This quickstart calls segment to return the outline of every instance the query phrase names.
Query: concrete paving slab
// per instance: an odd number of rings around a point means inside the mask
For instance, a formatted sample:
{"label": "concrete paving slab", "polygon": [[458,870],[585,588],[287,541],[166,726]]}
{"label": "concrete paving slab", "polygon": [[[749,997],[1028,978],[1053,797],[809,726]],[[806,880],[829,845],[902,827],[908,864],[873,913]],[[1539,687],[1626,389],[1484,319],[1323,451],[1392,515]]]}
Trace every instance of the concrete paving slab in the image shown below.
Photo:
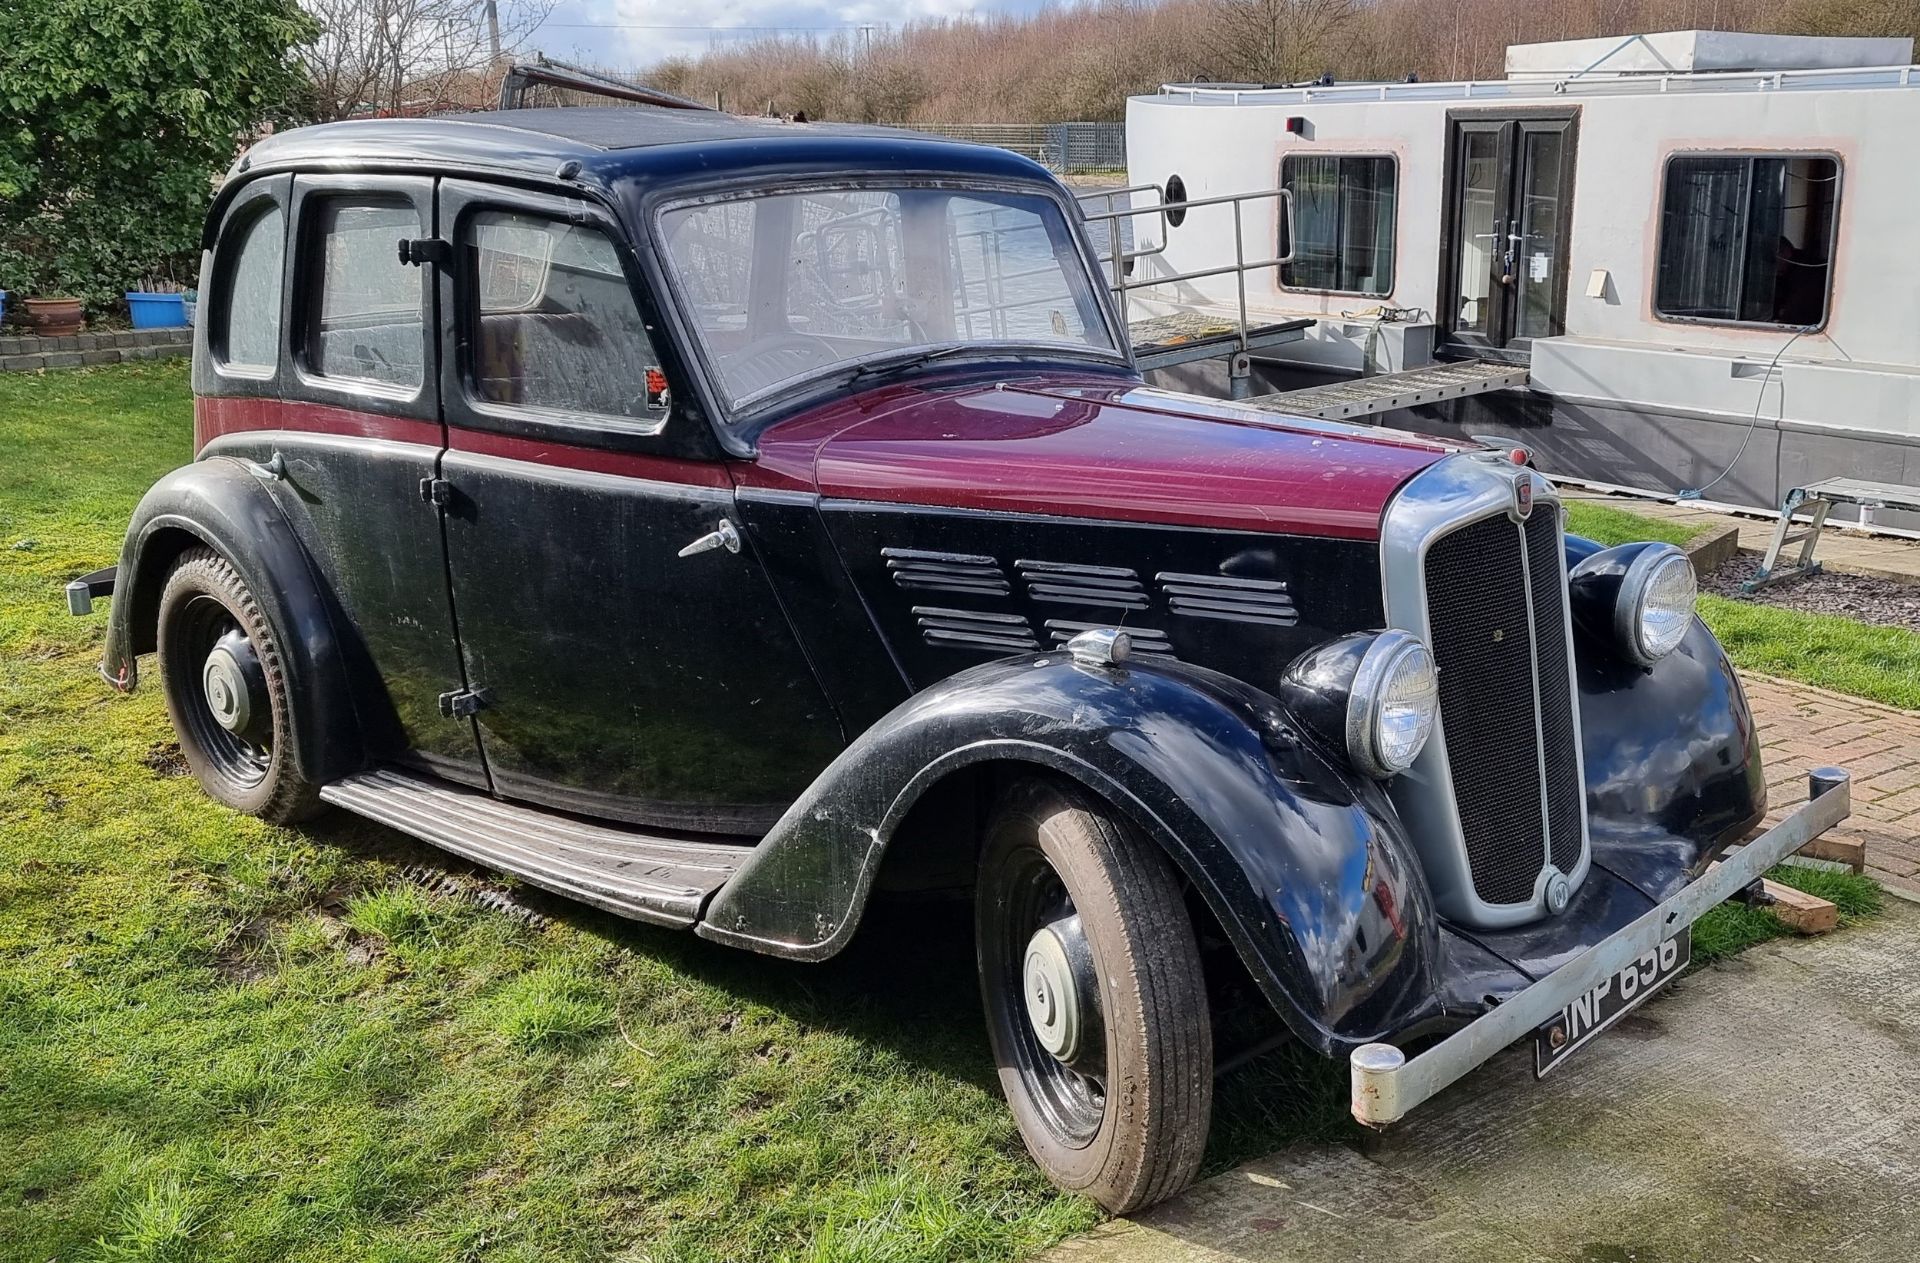
{"label": "concrete paving slab", "polygon": [[1821,939],[1778,940],[1675,983],[1544,1081],[1531,1080],[1531,1050],[1511,1049],[1383,1137],[1373,1154],[1340,1145],[1288,1149],[1205,1182],[1180,1199],[1054,1248],[1046,1263],[1509,1263],[1807,1263],[1907,1263],[1920,1257],[1920,1098],[1914,1073],[1920,1043],[1920,907],[1894,901],[1882,921]]}

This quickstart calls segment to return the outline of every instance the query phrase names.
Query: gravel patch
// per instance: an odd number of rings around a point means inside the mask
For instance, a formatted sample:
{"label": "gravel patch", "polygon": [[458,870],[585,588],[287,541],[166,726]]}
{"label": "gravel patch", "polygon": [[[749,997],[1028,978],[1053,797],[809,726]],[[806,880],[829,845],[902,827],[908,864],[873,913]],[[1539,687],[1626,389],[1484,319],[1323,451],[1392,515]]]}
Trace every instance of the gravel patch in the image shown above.
{"label": "gravel patch", "polygon": [[1701,591],[1740,601],[1771,605],[1803,612],[1836,615],[1872,625],[1894,627],[1920,632],[1920,586],[1881,578],[1831,572],[1823,572],[1770,585],[1753,594],[1742,591],[1741,584],[1752,576],[1759,563],[1759,553],[1743,552],[1701,579]]}

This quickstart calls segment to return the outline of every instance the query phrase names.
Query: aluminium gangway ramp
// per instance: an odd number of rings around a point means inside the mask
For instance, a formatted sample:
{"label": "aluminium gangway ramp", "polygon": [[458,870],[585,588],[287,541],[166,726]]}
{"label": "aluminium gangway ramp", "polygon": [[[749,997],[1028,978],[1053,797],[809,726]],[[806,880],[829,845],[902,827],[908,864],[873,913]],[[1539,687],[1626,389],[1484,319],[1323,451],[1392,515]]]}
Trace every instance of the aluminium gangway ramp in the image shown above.
{"label": "aluminium gangway ramp", "polygon": [[1303,389],[1255,396],[1239,401],[1244,405],[1284,414],[1332,420],[1352,420],[1386,412],[1527,385],[1528,369],[1522,365],[1467,360],[1434,365]]}

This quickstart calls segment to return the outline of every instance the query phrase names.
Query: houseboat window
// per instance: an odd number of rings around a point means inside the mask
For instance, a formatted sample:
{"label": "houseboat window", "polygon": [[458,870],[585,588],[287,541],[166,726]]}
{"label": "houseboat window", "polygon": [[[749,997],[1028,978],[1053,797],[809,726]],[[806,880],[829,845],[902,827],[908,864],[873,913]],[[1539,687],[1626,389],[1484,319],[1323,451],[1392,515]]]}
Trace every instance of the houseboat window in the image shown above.
{"label": "houseboat window", "polygon": [[594,228],[521,213],[486,211],[474,216],[465,236],[477,325],[473,346],[473,388],[480,399],[493,403],[623,418],[654,417],[664,410],[664,387],[649,379],[649,370],[658,379],[657,360],[613,241]]}
{"label": "houseboat window", "polygon": [[411,205],[402,203],[364,204],[330,198],[319,205],[317,230],[320,246],[315,317],[309,329],[308,364],[318,375],[405,388],[419,387],[423,380],[423,299],[427,269],[400,263],[397,243],[423,235],[418,215]]}
{"label": "houseboat window", "polygon": [[1666,170],[1655,298],[1655,310],[1663,317],[1785,326],[1810,326],[1824,323],[1829,291],[1840,172],[1836,159],[1824,156],[1683,155],[1671,159]]}
{"label": "houseboat window", "polygon": [[[1298,238],[1292,243],[1293,260],[1281,266],[1281,284],[1285,288],[1382,296],[1392,292],[1397,173],[1394,158],[1383,156],[1288,155],[1281,163],[1281,184],[1293,197],[1293,226]],[[1280,254],[1289,252],[1284,216],[1280,231]]]}
{"label": "houseboat window", "polygon": [[882,361],[922,349],[998,345],[1021,349],[1040,347],[1115,353],[1094,283],[1066,218],[1053,199],[1032,194],[912,187],[859,187],[745,196],[668,209],[662,217],[662,236],[671,273],[705,351],[727,395],[736,402],[762,395],[781,385],[866,361]]}
{"label": "houseboat window", "polygon": [[248,223],[238,241],[228,277],[223,306],[222,364],[243,371],[271,373],[277,363],[281,324],[285,218],[279,205],[271,203]]}

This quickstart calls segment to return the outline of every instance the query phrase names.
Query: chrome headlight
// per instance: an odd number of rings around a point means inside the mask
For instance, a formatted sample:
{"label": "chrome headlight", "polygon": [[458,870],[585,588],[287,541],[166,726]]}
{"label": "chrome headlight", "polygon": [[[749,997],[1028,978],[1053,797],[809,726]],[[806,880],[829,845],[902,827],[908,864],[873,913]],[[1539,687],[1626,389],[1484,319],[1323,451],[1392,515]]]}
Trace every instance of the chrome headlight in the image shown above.
{"label": "chrome headlight", "polygon": [[1405,770],[1416,759],[1432,731],[1438,703],[1436,668],[1429,648],[1417,637],[1399,629],[1343,635],[1308,650],[1290,664],[1280,680],[1280,695],[1289,710],[1332,747],[1344,748],[1350,763],[1364,774],[1382,780]]}
{"label": "chrome headlight", "polygon": [[1369,775],[1383,779],[1405,770],[1415,761],[1431,733],[1438,704],[1436,667],[1429,649],[1420,639],[1403,631],[1389,630],[1376,637],[1359,664],[1348,696],[1345,729],[1347,750],[1356,767]]}
{"label": "chrome headlight", "polygon": [[1568,579],[1574,623],[1587,636],[1604,644],[1611,641],[1611,651],[1618,659],[1648,669],[1679,647],[1692,625],[1697,598],[1697,583],[1690,559],[1672,544],[1646,542],[1614,546],[1591,554],[1574,566]]}
{"label": "chrome headlight", "polygon": [[1678,648],[1692,622],[1697,599],[1697,581],[1690,559],[1674,545],[1655,545],[1644,550],[1627,568],[1615,598],[1613,621],[1615,636],[1626,656],[1641,666],[1651,666]]}

